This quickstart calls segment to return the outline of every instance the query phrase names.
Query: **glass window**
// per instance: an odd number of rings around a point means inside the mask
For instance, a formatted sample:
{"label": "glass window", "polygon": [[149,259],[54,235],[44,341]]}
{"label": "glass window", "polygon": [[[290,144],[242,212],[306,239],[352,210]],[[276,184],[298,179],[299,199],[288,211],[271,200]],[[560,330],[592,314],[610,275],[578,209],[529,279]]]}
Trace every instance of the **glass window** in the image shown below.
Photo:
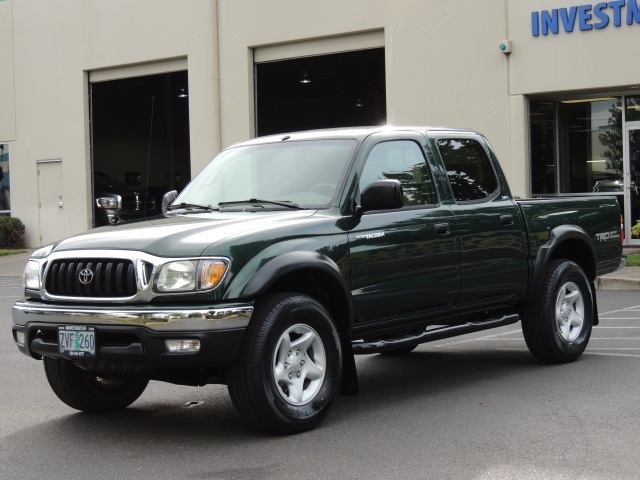
{"label": "glass window", "polygon": [[327,207],[334,195],[356,145],[353,140],[313,140],[311,141],[287,141],[236,147],[224,151],[207,165],[176,199],[175,205],[183,202],[216,206],[221,203],[256,199],[293,202],[303,207]]}
{"label": "glass window", "polygon": [[0,214],[9,214],[11,209],[10,198],[10,182],[9,159],[8,145],[0,144]]}
{"label": "glass window", "polygon": [[498,184],[494,171],[483,147],[476,140],[454,138],[456,139],[438,139],[437,144],[448,174],[448,178],[455,198],[458,202],[482,200],[490,196],[497,190]]}
{"label": "glass window", "polygon": [[368,157],[360,178],[360,191],[364,190],[370,184],[377,180],[396,179],[400,181],[403,187],[404,206],[411,206],[431,204],[435,204],[437,200],[433,180],[420,147],[415,142],[407,140],[400,140],[380,143],[373,148]]}
{"label": "glass window", "polygon": [[580,193],[622,190],[623,157],[622,126],[622,98],[611,98],[595,101],[564,101],[559,103],[560,154],[561,176],[561,193]]}
{"label": "glass window", "polygon": [[640,121],[640,95],[635,96],[630,96],[626,97],[626,121]]}
{"label": "glass window", "polygon": [[530,131],[532,192],[535,194],[541,194],[556,193],[556,175],[555,154],[556,150],[555,129],[555,103],[551,101],[530,100]]}

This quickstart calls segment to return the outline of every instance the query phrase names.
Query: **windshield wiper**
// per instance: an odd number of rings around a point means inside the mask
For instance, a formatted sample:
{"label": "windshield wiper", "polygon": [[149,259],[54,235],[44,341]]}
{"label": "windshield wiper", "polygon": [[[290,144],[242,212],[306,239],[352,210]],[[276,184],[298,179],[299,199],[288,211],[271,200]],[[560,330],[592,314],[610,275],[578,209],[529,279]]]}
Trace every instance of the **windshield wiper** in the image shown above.
{"label": "windshield wiper", "polygon": [[[252,199],[236,201],[222,202],[218,203],[218,207],[224,207],[245,204],[249,203],[252,204],[263,204],[276,205],[292,209],[306,210],[307,208],[301,206],[291,201],[285,200],[284,201],[268,200],[252,198]],[[254,205],[252,206],[258,207],[258,205]]]}
{"label": "windshield wiper", "polygon": [[167,207],[167,211],[178,210],[178,209],[193,210],[214,211],[218,211],[219,209],[210,205],[204,205],[187,203],[182,203],[174,205],[170,205]]}

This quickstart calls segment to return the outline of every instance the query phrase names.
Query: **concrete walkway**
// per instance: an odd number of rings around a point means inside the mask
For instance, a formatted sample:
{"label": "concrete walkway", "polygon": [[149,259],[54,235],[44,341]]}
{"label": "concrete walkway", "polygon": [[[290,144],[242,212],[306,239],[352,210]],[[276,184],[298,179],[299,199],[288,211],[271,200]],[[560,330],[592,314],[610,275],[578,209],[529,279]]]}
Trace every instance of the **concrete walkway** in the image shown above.
{"label": "concrete walkway", "polygon": [[[640,267],[626,267],[623,269],[596,279],[596,288],[600,290],[615,290],[640,291]],[[0,277],[15,276],[21,277],[25,266],[33,250],[28,250],[27,253],[5,256],[0,257]]]}

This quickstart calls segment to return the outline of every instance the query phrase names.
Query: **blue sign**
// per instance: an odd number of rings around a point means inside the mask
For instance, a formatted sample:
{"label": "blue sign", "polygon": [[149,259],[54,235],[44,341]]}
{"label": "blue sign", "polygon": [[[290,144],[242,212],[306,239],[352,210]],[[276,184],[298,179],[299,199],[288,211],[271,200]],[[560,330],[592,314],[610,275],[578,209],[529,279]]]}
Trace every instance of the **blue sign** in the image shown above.
{"label": "blue sign", "polygon": [[615,0],[607,2],[602,2],[594,5],[588,4],[548,10],[535,11],[531,13],[531,30],[533,36],[557,34],[562,30],[568,33],[573,32],[576,26],[582,31],[602,29],[612,24],[616,27],[620,27],[623,23],[627,25],[640,24],[640,7],[636,0]]}

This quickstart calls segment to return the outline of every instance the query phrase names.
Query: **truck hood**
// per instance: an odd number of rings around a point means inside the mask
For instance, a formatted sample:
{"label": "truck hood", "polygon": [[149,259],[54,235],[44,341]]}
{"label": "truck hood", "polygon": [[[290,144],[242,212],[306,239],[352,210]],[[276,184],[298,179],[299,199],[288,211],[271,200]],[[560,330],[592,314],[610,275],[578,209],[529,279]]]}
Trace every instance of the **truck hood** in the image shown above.
{"label": "truck hood", "polygon": [[[168,215],[150,218],[140,222],[119,226],[109,226],[100,228],[63,240],[54,247],[53,252],[76,250],[129,250],[146,252],[153,255],[177,257],[186,256],[197,256],[208,247],[218,242],[253,231],[262,232],[269,229],[286,227],[308,219],[315,214],[316,210],[302,211],[238,212],[212,212],[208,213]],[[261,238],[269,238],[268,234],[261,233]]]}

